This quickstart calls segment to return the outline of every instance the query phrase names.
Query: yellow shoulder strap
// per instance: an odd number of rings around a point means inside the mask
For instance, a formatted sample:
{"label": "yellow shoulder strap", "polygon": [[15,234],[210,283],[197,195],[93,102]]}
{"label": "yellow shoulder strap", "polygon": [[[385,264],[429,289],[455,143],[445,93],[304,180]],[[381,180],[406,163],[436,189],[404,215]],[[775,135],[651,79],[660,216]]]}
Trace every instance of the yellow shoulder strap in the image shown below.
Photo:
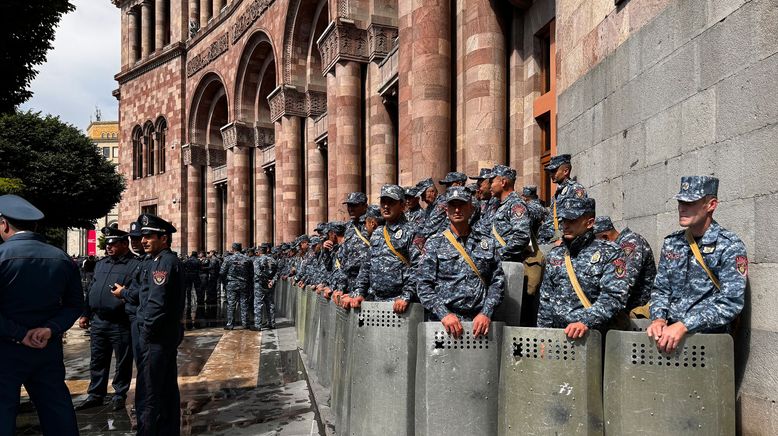
{"label": "yellow shoulder strap", "polygon": [[590,302],[583,291],[577,279],[572,263],[569,252],[566,251],[565,256],[565,263],[568,276],[577,296],[584,307],[584,308],[588,308],[592,306]]}
{"label": "yellow shoulder strap", "polygon": [[559,231],[559,226],[557,214],[557,201],[558,200],[554,199],[553,206],[553,223],[554,231],[555,233]]}
{"label": "yellow shoulder strap", "polygon": [[702,256],[697,243],[694,238],[689,229],[685,231],[686,238],[695,257],[698,263],[705,271],[716,288],[720,290],[720,284],[718,279],[714,276],[712,272],[706,264]]}
{"label": "yellow shoulder strap", "polygon": [[369,247],[370,245],[370,243],[361,232],[358,227],[358,226],[351,224],[354,226],[355,232],[360,239]]}
{"label": "yellow shoulder strap", "polygon": [[508,244],[507,243],[501,236],[497,231],[495,226],[493,223],[492,229],[492,233],[495,238],[500,244],[503,248],[504,247]]}
{"label": "yellow shoulder strap", "polygon": [[335,261],[335,265],[337,269],[340,269],[341,268],[341,264],[338,258],[336,258]]}
{"label": "yellow shoulder strap", "polygon": [[397,251],[391,242],[391,241],[386,224],[383,229],[383,235],[386,243],[391,252],[402,262],[407,266],[411,265],[407,258]]}
{"label": "yellow shoulder strap", "polygon": [[444,235],[455,249],[457,250],[466,262],[475,273],[482,282],[485,283],[484,279],[472,259],[467,253],[464,248],[456,239],[449,228],[443,232]]}

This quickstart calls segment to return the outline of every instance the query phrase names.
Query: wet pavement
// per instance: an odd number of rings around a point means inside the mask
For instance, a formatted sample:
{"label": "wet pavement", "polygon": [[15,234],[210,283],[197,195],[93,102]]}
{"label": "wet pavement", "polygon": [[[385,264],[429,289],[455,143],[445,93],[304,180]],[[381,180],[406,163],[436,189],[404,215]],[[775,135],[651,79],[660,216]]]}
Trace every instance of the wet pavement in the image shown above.
{"label": "wet pavement", "polygon": [[[241,329],[226,331],[219,327],[187,331],[178,354],[179,387],[181,392],[182,435],[206,434],[211,435],[325,435],[324,427],[318,414],[305,370],[296,346],[295,329],[291,323],[281,317],[276,330],[264,330],[260,333]],[[66,382],[70,389],[75,405],[86,399],[89,380],[89,338],[78,327],[69,331],[65,341]],[[128,397],[126,412],[112,412],[109,405],[77,413],[81,435],[113,435],[134,434],[130,410],[134,398],[134,378]],[[24,390],[17,425],[17,435],[40,435],[37,415]],[[113,394],[109,385],[108,399]]]}

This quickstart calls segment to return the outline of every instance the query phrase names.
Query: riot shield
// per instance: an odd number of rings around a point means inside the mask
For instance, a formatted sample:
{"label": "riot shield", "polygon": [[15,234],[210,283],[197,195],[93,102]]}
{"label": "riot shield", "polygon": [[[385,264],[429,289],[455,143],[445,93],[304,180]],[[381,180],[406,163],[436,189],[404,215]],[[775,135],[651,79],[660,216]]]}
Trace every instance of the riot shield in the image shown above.
{"label": "riot shield", "polygon": [[350,435],[351,407],[352,402],[351,387],[353,361],[358,353],[353,343],[358,322],[359,310],[350,310],[348,314],[347,327],[345,339],[345,352],[343,359],[342,367],[340,368],[342,380],[342,400],[340,404],[341,408],[338,417],[342,427],[338,427],[338,434],[343,435]]}
{"label": "riot shield", "polygon": [[539,435],[560,434],[603,435],[602,390],[602,361],[600,332],[593,330],[589,331],[583,339],[569,340],[562,329],[529,328],[525,327],[504,327],[503,332],[499,389],[499,435]]}
{"label": "riot shield", "polygon": [[321,385],[326,388],[331,388],[331,383],[332,369],[330,357],[332,353],[332,346],[331,342],[334,332],[334,306],[329,299],[320,298],[319,302],[320,304],[320,324],[318,341],[319,345],[317,352],[317,362],[318,366],[317,375],[318,380]]}
{"label": "riot shield", "polygon": [[318,364],[317,360],[318,356],[318,351],[320,344],[320,336],[321,318],[320,318],[322,307],[321,301],[324,298],[314,293],[312,296],[312,300],[311,321],[308,338],[310,339],[307,355],[308,357],[309,370],[318,376]]}
{"label": "riot shield", "polygon": [[698,434],[707,436],[735,434],[735,397],[733,341],[728,334],[688,334],[676,350],[670,355],[658,351],[654,341],[643,332],[611,331],[607,334],[606,343],[604,382],[605,429],[607,434],[642,434],[683,435]]}
{"label": "riot shield", "polygon": [[393,312],[393,302],[364,302],[360,311],[352,345],[357,352],[352,361],[350,434],[363,436],[404,435],[414,435],[414,388],[416,359],[417,327],[423,320],[424,310],[420,304],[410,304],[407,311],[400,315]]}
{"label": "riot shield", "polygon": [[425,322],[418,325],[415,410],[415,434],[428,436],[471,435],[493,435],[497,433],[499,362],[503,323],[492,322],[487,337],[474,337],[472,333],[472,322],[462,322],[464,333],[459,339],[455,339],[447,333],[440,322]]}
{"label": "riot shield", "polygon": [[299,302],[296,313],[296,326],[298,348],[304,349],[305,329],[306,316],[305,318],[307,301],[306,295],[308,291],[299,288],[296,292],[298,296],[298,300]]}
{"label": "riot shield", "polygon": [[342,428],[342,408],[344,375],[343,370],[345,369],[346,345],[348,330],[349,311],[338,306],[334,306],[335,318],[335,326],[334,339],[332,383],[330,401],[330,407],[336,419],[336,429],[339,433]]}
{"label": "riot shield", "polygon": [[524,267],[523,263],[517,262],[502,262],[502,267],[505,274],[505,291],[503,300],[500,305],[496,308],[492,320],[497,321],[504,322],[506,326],[519,326],[521,317],[525,277],[524,276]]}
{"label": "riot shield", "polygon": [[648,319],[636,319],[630,318],[629,323],[629,330],[637,332],[645,332],[650,325],[652,321]]}

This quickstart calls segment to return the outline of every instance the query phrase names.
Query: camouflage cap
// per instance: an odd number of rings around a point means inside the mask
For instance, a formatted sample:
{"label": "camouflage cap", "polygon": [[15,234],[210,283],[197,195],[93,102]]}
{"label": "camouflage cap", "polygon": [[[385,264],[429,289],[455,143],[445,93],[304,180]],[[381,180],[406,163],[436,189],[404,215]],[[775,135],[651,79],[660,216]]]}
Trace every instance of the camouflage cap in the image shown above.
{"label": "camouflage cap", "polygon": [[337,234],[337,235],[341,235],[345,234],[346,227],[346,223],[341,221],[333,221],[328,224],[328,228],[327,232],[333,232]]}
{"label": "camouflage cap", "polygon": [[440,184],[445,185],[458,182],[463,183],[467,181],[468,177],[464,173],[460,172],[449,172],[443,179],[439,181]]}
{"label": "camouflage cap", "polygon": [[569,164],[571,161],[571,154],[563,154],[552,157],[549,162],[545,167],[545,171],[555,171],[560,166],[565,163]]}
{"label": "camouflage cap", "polygon": [[449,187],[446,192],[446,202],[459,201],[468,202],[472,202],[472,196],[470,192],[466,187],[460,186],[455,186],[453,187]]}
{"label": "camouflage cap", "polygon": [[375,205],[369,205],[366,214],[365,213],[366,218],[375,218],[377,219],[382,217],[382,215],[380,211],[379,206]]}
{"label": "camouflage cap", "polygon": [[468,178],[475,180],[479,180],[479,181],[487,178],[486,175],[490,173],[491,173],[492,169],[490,168],[481,168],[478,176],[471,176]]}
{"label": "camouflage cap", "polygon": [[717,196],[719,182],[718,178],[710,176],[685,176],[681,178],[680,192],[673,197],[673,198],[680,201],[689,202],[694,202],[708,195]]}
{"label": "camouflage cap", "polygon": [[238,242],[233,242],[231,246],[232,250],[235,251],[241,251],[242,249],[242,244]]}
{"label": "camouflage cap", "polygon": [[321,223],[318,223],[314,230],[314,232],[315,232],[320,235],[326,230],[327,223],[323,222],[319,222]]}
{"label": "camouflage cap", "polygon": [[363,204],[367,203],[367,197],[365,193],[361,192],[352,192],[348,194],[346,200],[342,204]]}
{"label": "camouflage cap", "polygon": [[431,178],[427,178],[417,183],[416,188],[418,189],[417,196],[421,196],[425,193],[427,189],[434,186],[434,182]]}
{"label": "camouflage cap", "polygon": [[248,254],[252,255],[256,254],[256,252],[254,248],[252,247],[246,249],[246,254]]}
{"label": "camouflage cap", "polygon": [[597,216],[595,220],[594,229],[594,233],[600,233],[609,231],[614,229],[614,227],[611,218],[608,216]]}
{"label": "camouflage cap", "polygon": [[503,177],[512,180],[516,180],[516,172],[514,169],[504,165],[495,165],[493,169],[489,173],[485,175],[485,178],[489,178],[489,179],[493,178],[497,176]]}
{"label": "camouflage cap", "polygon": [[321,243],[322,242],[322,238],[318,236],[314,236],[310,238],[310,245],[313,246]]}
{"label": "camouflage cap", "polygon": [[476,183],[472,183],[465,185],[465,187],[471,194],[475,194],[478,190],[478,184]]}
{"label": "camouflage cap", "polygon": [[386,184],[382,186],[380,193],[380,197],[382,198],[386,197],[392,199],[396,201],[400,201],[404,200],[405,194],[404,190],[400,186],[392,184]]}
{"label": "camouflage cap", "polygon": [[571,198],[566,198],[559,204],[558,215],[559,219],[573,220],[587,214],[595,214],[596,206],[594,198],[581,198],[573,197]]}
{"label": "camouflage cap", "polygon": [[537,197],[537,186],[533,185],[527,185],[529,186],[524,186],[522,189],[522,195],[529,197]]}

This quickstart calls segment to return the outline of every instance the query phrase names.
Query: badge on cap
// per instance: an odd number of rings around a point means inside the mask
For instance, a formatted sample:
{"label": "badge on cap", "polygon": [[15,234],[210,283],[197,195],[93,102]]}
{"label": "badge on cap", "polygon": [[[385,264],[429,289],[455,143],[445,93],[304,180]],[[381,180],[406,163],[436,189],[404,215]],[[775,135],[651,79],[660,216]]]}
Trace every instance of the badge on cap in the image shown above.
{"label": "badge on cap", "polygon": [[480,247],[485,250],[488,249],[489,246],[487,240],[486,241],[485,239],[480,242]]}
{"label": "badge on cap", "polygon": [[395,239],[400,239],[402,237],[403,233],[402,229],[398,229],[396,233],[394,235]]}
{"label": "badge on cap", "polygon": [[143,215],[142,220],[142,225],[146,226],[149,225],[149,220],[147,215]]}
{"label": "badge on cap", "polygon": [[601,254],[599,250],[592,255],[590,262],[593,264],[595,264],[599,262],[601,258]]}
{"label": "badge on cap", "polygon": [[690,188],[690,184],[688,182],[684,182],[682,185],[682,190],[688,190]]}
{"label": "badge on cap", "polygon": [[102,230],[102,234],[105,236],[109,236],[110,234],[110,229],[108,227],[104,227]]}

